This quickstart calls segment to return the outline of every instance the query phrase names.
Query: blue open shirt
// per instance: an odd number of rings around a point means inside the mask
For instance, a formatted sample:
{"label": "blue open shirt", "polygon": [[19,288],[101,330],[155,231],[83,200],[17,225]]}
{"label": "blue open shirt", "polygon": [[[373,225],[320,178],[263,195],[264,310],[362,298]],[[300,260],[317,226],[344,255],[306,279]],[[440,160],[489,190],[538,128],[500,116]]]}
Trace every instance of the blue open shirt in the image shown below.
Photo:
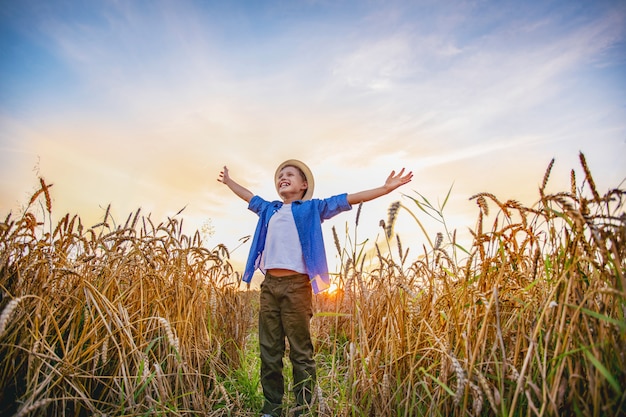
{"label": "blue open shirt", "polygon": [[[350,210],[352,207],[348,202],[346,193],[324,199],[315,199],[303,201],[299,200],[295,201],[291,204],[292,210],[301,245],[305,263],[314,293],[318,293],[328,288],[330,284],[328,268],[323,239],[321,224],[324,220],[329,219],[341,212]],[[278,211],[283,204],[280,200],[269,202],[255,195],[250,201],[248,208],[260,216],[255,232],[243,277],[244,282],[250,283],[255,270],[259,268],[265,244],[269,222],[272,215]]]}

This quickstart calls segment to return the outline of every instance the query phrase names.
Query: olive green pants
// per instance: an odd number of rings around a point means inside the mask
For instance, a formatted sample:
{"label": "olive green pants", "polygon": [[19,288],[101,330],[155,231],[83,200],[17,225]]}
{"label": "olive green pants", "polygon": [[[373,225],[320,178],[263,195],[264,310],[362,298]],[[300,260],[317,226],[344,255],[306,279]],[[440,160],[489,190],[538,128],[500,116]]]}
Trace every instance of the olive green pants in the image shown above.
{"label": "olive green pants", "polygon": [[261,380],[265,401],[262,413],[278,416],[283,413],[284,380],[283,375],[283,359],[286,348],[285,337],[289,342],[289,356],[293,370],[293,391],[299,409],[306,410],[311,403],[312,393],[316,378],[316,371],[313,346],[310,333],[310,320],[312,316],[312,290],[308,275],[303,274],[275,277],[267,273],[261,285],[259,323],[259,336],[261,363]]}

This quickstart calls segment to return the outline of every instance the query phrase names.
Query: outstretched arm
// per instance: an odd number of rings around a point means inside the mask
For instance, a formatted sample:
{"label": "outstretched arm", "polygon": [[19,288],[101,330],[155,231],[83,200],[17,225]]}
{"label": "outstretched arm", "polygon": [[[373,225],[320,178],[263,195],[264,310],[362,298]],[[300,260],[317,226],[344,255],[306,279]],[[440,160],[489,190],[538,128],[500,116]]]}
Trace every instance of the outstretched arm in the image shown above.
{"label": "outstretched arm", "polygon": [[230,188],[233,192],[235,194],[247,202],[251,202],[250,201],[254,195],[249,190],[242,186],[232,179],[229,175],[228,168],[224,166],[217,180],[221,182]]}
{"label": "outstretched arm", "polygon": [[393,170],[386,180],[383,186],[347,195],[348,201],[351,205],[372,200],[381,196],[389,193],[399,187],[411,181],[413,174],[410,172],[403,176],[404,168],[397,174]]}

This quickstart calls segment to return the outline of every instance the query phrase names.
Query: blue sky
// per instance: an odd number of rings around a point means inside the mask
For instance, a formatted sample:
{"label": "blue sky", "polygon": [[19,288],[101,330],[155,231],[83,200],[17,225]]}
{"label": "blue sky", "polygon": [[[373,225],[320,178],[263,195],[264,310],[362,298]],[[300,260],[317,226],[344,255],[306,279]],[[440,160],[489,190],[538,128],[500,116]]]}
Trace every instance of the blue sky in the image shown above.
{"label": "blue sky", "polygon": [[[37,186],[39,174],[52,184],[55,214],[79,213],[87,225],[96,223],[109,203],[121,222],[138,207],[160,220],[184,207],[186,225],[192,230],[210,221],[216,230],[210,242],[236,246],[239,238],[252,233],[256,219],[235,196],[215,180],[222,165],[229,165],[232,176],[258,194],[273,199],[272,171],[282,160],[294,157],[305,160],[315,172],[317,197],[379,186],[391,170],[406,167],[416,173],[413,183],[402,192],[414,195],[415,190],[437,202],[453,187],[448,213],[450,224],[461,229],[471,228],[476,217],[475,205],[467,199],[476,192],[492,192],[502,199],[517,199],[530,206],[538,199],[537,188],[551,159],[556,158],[550,185],[554,191],[569,190],[569,170],[576,169],[583,180],[577,153],[583,151],[601,192],[618,186],[626,176],[626,3],[622,1],[144,1],[28,1],[0,1],[0,207],[0,214],[19,210]],[[390,203],[403,197],[397,192],[364,206],[364,235],[374,237]],[[410,219],[402,227],[407,246],[423,244]],[[342,225],[354,220],[354,211],[330,224]]]}

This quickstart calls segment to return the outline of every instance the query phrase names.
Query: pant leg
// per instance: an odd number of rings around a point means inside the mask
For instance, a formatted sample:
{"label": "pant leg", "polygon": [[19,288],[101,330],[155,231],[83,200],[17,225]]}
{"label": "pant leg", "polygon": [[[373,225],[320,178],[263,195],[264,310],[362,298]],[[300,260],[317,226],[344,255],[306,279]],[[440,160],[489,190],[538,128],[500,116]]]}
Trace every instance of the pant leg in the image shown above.
{"label": "pant leg", "polygon": [[276,295],[276,281],[266,278],[261,285],[259,320],[259,337],[261,364],[261,383],[265,399],[262,413],[277,416],[281,415],[284,392],[283,365],[283,359],[285,351],[285,335],[281,318],[280,302],[280,294]]}
{"label": "pant leg", "polygon": [[311,405],[313,389],[316,381],[316,366],[314,358],[314,351],[310,331],[310,321],[313,315],[312,306],[312,290],[308,275],[298,275],[289,282],[289,288],[281,304],[283,325],[290,347],[290,358],[293,368],[294,390],[297,406],[307,409]]}

